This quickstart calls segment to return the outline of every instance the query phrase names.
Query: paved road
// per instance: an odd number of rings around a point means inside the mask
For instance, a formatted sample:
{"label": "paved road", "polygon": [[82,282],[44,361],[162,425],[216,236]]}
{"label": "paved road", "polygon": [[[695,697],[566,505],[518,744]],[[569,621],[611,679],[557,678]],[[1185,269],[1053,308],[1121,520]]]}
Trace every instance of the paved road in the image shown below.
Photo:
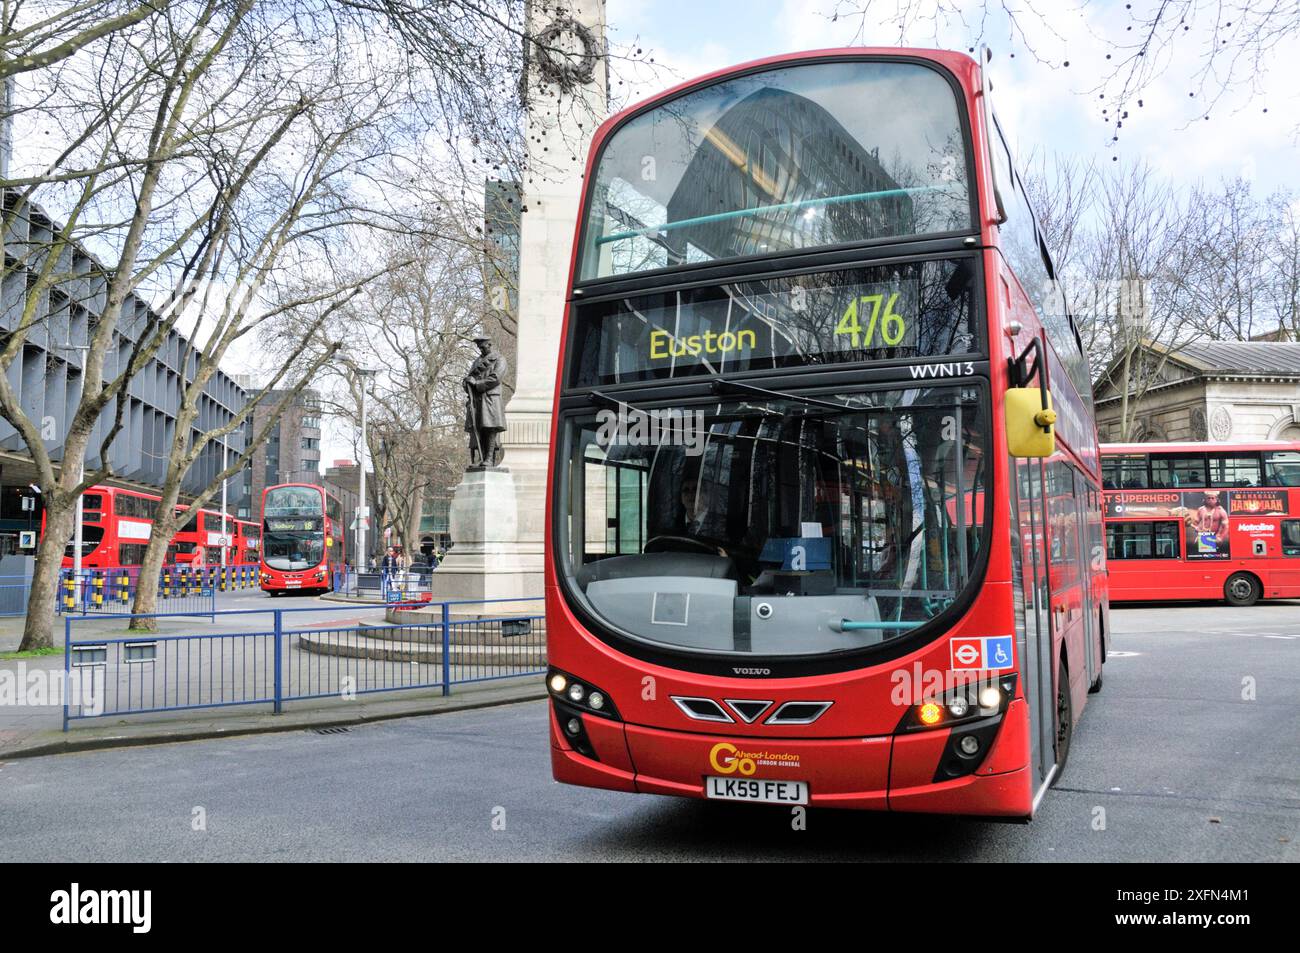
{"label": "paved road", "polygon": [[[43,758],[0,765],[0,860],[227,860],[868,859],[1168,861],[1300,861],[1300,604],[1237,610],[1213,606],[1115,609],[1116,655],[1107,666],[1105,690],[1089,704],[1060,787],[1048,795],[1031,827],[951,819],[811,811],[806,831],[792,832],[786,810],[587,791],[550,781],[543,702],[384,723],[329,736],[307,732]],[[196,807],[206,810],[207,831],[191,830]],[[1254,679],[1255,701],[1241,698],[1245,678]],[[1106,830],[1093,830],[1097,807],[1105,810]],[[492,829],[497,808],[504,809],[505,830]]]}

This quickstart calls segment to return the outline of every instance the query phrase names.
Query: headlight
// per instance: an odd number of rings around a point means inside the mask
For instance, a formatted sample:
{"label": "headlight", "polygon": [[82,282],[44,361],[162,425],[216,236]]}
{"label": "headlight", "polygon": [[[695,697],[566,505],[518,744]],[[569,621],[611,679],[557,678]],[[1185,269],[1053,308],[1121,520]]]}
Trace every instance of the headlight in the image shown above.
{"label": "headlight", "polygon": [[897,731],[911,731],[956,726],[1004,714],[1014,695],[1017,675],[1010,674],[997,677],[995,681],[980,680],[960,685],[935,698],[925,700],[909,707],[898,727]]}
{"label": "headlight", "polygon": [[616,719],[620,717],[613,700],[607,692],[597,688],[584,680],[577,679],[568,673],[553,669],[548,672],[546,683],[553,700],[562,703],[571,710],[597,715],[603,718]]}

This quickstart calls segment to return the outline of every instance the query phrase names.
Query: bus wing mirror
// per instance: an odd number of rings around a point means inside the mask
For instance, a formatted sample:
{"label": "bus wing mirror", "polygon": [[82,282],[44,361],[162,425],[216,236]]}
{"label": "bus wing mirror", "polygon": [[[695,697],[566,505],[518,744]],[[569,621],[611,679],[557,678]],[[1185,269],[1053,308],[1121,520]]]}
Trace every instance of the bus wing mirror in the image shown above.
{"label": "bus wing mirror", "polygon": [[1050,393],[1035,386],[1009,388],[1005,393],[1005,419],[1008,450],[1011,456],[1019,458],[1042,458],[1051,456],[1055,451],[1055,429],[1056,413],[1051,407]]}

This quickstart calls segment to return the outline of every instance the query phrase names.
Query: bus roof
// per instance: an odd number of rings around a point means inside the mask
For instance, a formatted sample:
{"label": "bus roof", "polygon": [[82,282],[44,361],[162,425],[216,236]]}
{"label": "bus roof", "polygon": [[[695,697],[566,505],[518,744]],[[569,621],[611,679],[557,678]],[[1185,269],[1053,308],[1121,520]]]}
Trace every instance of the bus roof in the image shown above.
{"label": "bus roof", "polygon": [[1104,443],[1100,445],[1101,455],[1142,454],[1178,452],[1185,453],[1281,450],[1300,450],[1300,442],[1288,441],[1220,442],[1189,442]]}
{"label": "bus roof", "polygon": [[614,128],[633,116],[699,87],[710,85],[741,73],[796,63],[801,61],[833,58],[880,57],[903,59],[925,59],[947,68],[960,79],[968,79],[979,66],[974,58],[963,52],[926,48],[880,47],[840,47],[785,53],[756,59],[719,69],[682,82],[625,108],[605,120],[596,130],[589,155],[594,157],[603,141]]}

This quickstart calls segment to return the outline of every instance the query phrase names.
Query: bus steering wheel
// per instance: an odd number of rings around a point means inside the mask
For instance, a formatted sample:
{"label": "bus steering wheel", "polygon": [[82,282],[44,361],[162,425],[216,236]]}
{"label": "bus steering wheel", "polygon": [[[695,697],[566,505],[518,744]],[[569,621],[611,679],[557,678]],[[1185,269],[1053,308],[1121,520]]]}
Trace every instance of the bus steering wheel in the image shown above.
{"label": "bus steering wheel", "polygon": [[721,547],[714,544],[690,537],[673,535],[659,535],[648,540],[643,548],[643,553],[666,552],[682,552],[681,546],[685,546],[687,551],[698,551],[712,555],[727,556],[726,551]]}

